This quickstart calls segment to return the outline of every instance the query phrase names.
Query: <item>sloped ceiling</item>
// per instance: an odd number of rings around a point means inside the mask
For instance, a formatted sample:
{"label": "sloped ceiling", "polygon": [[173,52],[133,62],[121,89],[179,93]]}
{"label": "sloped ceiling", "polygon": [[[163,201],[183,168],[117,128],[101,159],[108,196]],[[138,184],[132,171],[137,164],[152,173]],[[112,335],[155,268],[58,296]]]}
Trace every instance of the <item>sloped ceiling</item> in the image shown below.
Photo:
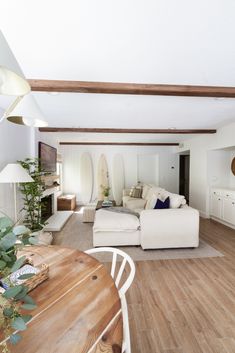
{"label": "sloped ceiling", "polygon": [[[25,74],[29,78],[122,82],[182,84],[235,86],[235,47],[234,43],[235,27],[234,15],[235,11],[235,2],[231,0],[199,0],[195,1],[181,0],[118,0],[68,0],[54,1],[8,0],[0,4],[0,20],[1,28]],[[34,93],[51,126],[82,127],[177,128],[214,128],[235,120],[235,99],[164,97],[154,96],[150,97],[113,95],[75,94],[70,93],[54,95],[46,93]],[[165,141],[168,136],[162,136]]]}

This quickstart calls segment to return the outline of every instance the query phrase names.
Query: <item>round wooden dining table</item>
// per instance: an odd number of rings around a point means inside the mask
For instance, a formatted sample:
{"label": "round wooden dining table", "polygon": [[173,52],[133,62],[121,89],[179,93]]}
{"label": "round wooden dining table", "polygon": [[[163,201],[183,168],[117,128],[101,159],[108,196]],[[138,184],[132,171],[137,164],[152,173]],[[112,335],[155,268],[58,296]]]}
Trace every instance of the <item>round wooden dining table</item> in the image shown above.
{"label": "round wooden dining table", "polygon": [[26,249],[23,253],[33,259],[35,266],[44,263],[49,264],[49,278],[29,293],[37,303],[37,308],[31,312],[33,317],[27,325],[27,330],[21,332],[22,340],[14,346],[8,343],[11,353],[111,353],[121,353],[123,326],[120,299],[112,277],[103,264],[92,257],[78,250],[53,246],[35,246]]}

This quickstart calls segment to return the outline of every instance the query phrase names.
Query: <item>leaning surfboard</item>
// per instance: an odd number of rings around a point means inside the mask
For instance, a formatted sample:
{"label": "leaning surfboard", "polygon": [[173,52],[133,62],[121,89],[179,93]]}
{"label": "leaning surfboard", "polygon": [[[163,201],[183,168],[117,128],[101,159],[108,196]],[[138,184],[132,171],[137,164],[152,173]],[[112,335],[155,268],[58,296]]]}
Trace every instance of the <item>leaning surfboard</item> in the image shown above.
{"label": "leaning surfboard", "polygon": [[122,155],[118,154],[117,154],[113,157],[112,166],[112,189],[113,195],[117,205],[121,205],[122,201],[122,195],[125,184],[124,165],[123,159]]}
{"label": "leaning surfboard", "polygon": [[108,165],[106,158],[104,154],[101,154],[101,155],[98,162],[97,171],[97,183],[98,199],[100,200],[104,200],[103,191],[102,184],[104,187],[108,187],[109,185]]}
{"label": "leaning surfboard", "polygon": [[84,205],[90,202],[92,197],[93,185],[93,171],[92,160],[90,154],[87,152],[83,152],[80,158],[80,179],[81,195],[81,199]]}

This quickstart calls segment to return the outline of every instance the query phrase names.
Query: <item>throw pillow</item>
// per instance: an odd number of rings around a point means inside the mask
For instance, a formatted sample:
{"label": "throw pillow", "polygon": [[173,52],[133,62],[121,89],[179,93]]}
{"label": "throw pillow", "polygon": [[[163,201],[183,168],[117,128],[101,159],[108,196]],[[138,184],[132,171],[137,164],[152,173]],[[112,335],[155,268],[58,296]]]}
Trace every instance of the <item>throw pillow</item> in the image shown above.
{"label": "throw pillow", "polygon": [[132,186],[132,188],[130,190],[129,196],[135,198],[141,198],[142,196],[142,187],[139,185],[135,186]]}
{"label": "throw pillow", "polygon": [[148,199],[146,205],[145,204],[145,209],[154,209],[155,206],[158,198],[156,195],[152,195],[152,197]]}
{"label": "throw pillow", "polygon": [[163,201],[162,201],[159,199],[157,199],[157,201],[155,205],[154,209],[169,209],[170,203],[170,198],[168,197]]}
{"label": "throw pillow", "polygon": [[150,185],[144,184],[143,188],[142,197],[144,199],[146,199],[146,197],[149,191],[152,187]]}

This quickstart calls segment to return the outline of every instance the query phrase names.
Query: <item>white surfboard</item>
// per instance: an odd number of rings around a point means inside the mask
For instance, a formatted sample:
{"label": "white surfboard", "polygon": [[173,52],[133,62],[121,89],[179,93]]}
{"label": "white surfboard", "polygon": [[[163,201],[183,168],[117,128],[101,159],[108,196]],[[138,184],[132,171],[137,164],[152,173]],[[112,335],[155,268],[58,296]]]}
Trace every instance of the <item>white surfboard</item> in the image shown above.
{"label": "white surfboard", "polygon": [[115,200],[117,205],[121,205],[122,199],[122,195],[125,184],[124,165],[124,164],[122,155],[118,154],[117,154],[113,157],[112,166],[112,188],[114,199]]}
{"label": "white surfboard", "polygon": [[92,160],[90,154],[87,152],[83,152],[80,158],[80,181],[81,193],[81,197],[83,204],[86,204],[90,202],[92,197],[93,185],[93,171]]}
{"label": "white surfboard", "polygon": [[101,155],[98,162],[97,171],[97,184],[98,198],[99,200],[103,200],[104,198],[103,194],[103,190],[101,186],[102,185],[106,187],[110,186],[109,185],[109,181],[108,166],[106,158],[104,154],[101,154]]}

